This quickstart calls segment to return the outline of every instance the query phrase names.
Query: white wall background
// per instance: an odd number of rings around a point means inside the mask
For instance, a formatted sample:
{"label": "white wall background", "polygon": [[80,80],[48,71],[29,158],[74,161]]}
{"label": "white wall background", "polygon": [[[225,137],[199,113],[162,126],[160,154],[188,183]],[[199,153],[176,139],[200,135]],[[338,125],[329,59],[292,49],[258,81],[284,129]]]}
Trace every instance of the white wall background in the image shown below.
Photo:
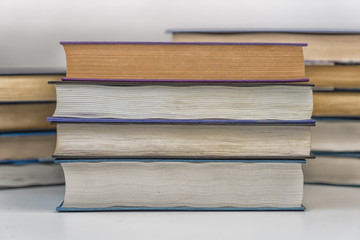
{"label": "white wall background", "polygon": [[170,41],[170,36],[164,33],[165,29],[172,28],[260,28],[343,29],[360,30],[360,0],[354,0],[196,0],[60,0],[56,1],[46,0],[0,0],[0,68],[27,67],[65,67],[65,58],[62,48],[58,42],[62,40],[92,40],[147,41]]}

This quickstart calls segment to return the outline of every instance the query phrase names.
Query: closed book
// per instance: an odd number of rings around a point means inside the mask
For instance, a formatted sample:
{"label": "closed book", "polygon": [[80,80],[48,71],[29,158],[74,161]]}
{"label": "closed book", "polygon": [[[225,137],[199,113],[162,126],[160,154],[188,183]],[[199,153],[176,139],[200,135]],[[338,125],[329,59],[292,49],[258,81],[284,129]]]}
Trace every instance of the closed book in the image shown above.
{"label": "closed book", "polygon": [[337,88],[360,88],[360,64],[347,63],[327,62],[315,62],[311,63],[306,63],[305,68],[306,75],[310,80],[314,84],[318,87]]}
{"label": "closed book", "polygon": [[360,118],[316,118],[317,122],[317,126],[312,129],[312,150],[319,154],[326,153],[337,154],[335,153],[350,154],[356,154],[360,153]]}
{"label": "closed book", "polygon": [[0,102],[0,132],[21,131],[28,131],[45,130],[54,129],[55,127],[47,122],[46,118],[54,113],[56,105],[55,101],[47,101],[35,102],[29,101],[31,102]]}
{"label": "closed book", "polygon": [[65,72],[58,69],[51,69],[47,68],[43,69],[35,68],[6,68],[4,69],[0,69],[0,132],[25,131],[30,131],[54,129],[46,120],[46,117],[52,115],[55,109],[55,102],[56,98],[54,86],[47,84],[48,81],[60,81]]}
{"label": "closed book", "polygon": [[82,159],[84,160],[58,160],[65,172],[66,179],[65,200],[56,210],[60,211],[97,211],[120,210],[264,210],[305,210],[302,205],[303,189],[303,177],[301,166],[306,161],[302,160],[261,161],[241,160],[226,161],[196,160],[168,160],[158,161],[154,159],[128,159],[116,160],[112,159],[96,160]]}
{"label": "closed book", "polygon": [[316,183],[338,185],[343,185],[360,186],[360,177],[359,173],[360,165],[360,143],[359,139],[360,133],[360,119],[356,118],[317,118],[317,126],[312,129],[312,152],[316,154],[317,156],[316,160],[308,160],[306,166],[303,166],[305,183]]}
{"label": "closed book", "polygon": [[79,158],[85,157],[102,158],[207,158],[213,159],[226,158],[235,159],[240,157],[244,158],[269,157],[267,158],[288,157],[304,158],[310,156],[310,127],[315,124],[313,120],[295,121],[263,121],[219,120],[167,120],[95,119],[55,118],[47,119],[57,124],[57,144],[54,157]]}
{"label": "closed book", "polygon": [[0,161],[0,189],[5,188],[27,187],[32,186],[38,186],[53,185],[64,184],[64,176],[62,168],[59,164],[54,164],[53,160],[47,159],[32,159],[30,160]]}
{"label": "closed book", "polygon": [[166,32],[172,33],[174,42],[255,42],[290,42],[299,43],[304,42],[309,44],[308,48],[304,48],[304,56],[305,60],[316,61],[320,60],[327,61],[335,61],[356,62],[360,62],[360,32],[357,30],[344,30],[336,29],[332,30],[326,29],[228,29],[171,29]]}
{"label": "closed book", "polygon": [[314,103],[313,116],[316,117],[355,117],[360,116],[360,88],[349,88],[347,89],[333,89],[315,90],[313,95],[314,99]]}
{"label": "closed book", "polygon": [[39,159],[50,159],[55,149],[56,141],[56,131],[40,131],[38,132],[20,132],[4,133],[0,133],[0,163],[2,163],[13,160]]}
{"label": "closed book", "polygon": [[185,83],[181,82],[162,83],[146,82],[132,84],[122,82],[84,81],[69,81],[55,82],[57,94],[57,106],[53,117],[82,118],[107,118],[130,119],[224,119],[245,120],[249,119],[256,120],[298,120],[311,118],[313,105],[312,98],[312,85],[306,84],[252,83],[227,83],[225,79],[222,83],[215,83],[207,80],[201,83],[189,81]]}
{"label": "closed book", "polygon": [[66,72],[55,69],[0,69],[0,102],[14,102],[37,101],[56,101],[55,88],[52,86],[47,84],[48,81],[60,81],[62,76],[63,78]]}
{"label": "closed book", "polygon": [[302,48],[307,44],[275,43],[208,43],[204,42],[190,43],[158,42],[61,42],[65,50],[67,65],[66,77],[71,80],[84,78],[101,79],[152,79],[175,80],[189,79],[204,80],[283,80],[304,81],[305,77]]}
{"label": "closed book", "polygon": [[317,152],[317,156],[316,159],[309,159],[306,165],[303,166],[304,178],[305,183],[328,184],[334,185],[353,186],[360,186],[360,150],[357,154],[353,153],[352,154],[339,152],[340,153],[332,152],[325,153],[321,152]]}

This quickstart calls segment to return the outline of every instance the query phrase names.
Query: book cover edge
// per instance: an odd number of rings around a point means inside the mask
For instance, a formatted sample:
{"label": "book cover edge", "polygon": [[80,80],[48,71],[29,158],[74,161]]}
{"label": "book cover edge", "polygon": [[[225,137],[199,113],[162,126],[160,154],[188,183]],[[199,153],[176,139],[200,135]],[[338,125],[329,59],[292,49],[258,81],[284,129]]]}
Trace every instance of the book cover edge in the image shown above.
{"label": "book cover edge", "polygon": [[214,162],[221,163],[288,163],[305,164],[307,160],[303,159],[304,160],[296,159],[292,159],[290,158],[282,160],[270,159],[267,160],[263,159],[237,159],[231,160],[225,159],[221,160],[217,159],[218,160],[212,159],[159,159],[155,158],[153,159],[149,158],[143,159],[135,158],[137,159],[55,159],[54,162],[57,163],[70,163],[83,162],[87,163],[106,162],[147,162],[145,163],[154,162],[177,162],[200,163]]}
{"label": "book cover edge", "polygon": [[244,33],[242,34],[257,33],[279,33],[302,34],[306,34],[327,35],[340,35],[342,34],[347,35],[355,35],[360,34],[360,30],[352,29],[300,29],[272,28],[263,29],[259,29],[253,28],[255,29],[229,28],[171,28],[173,29],[168,29],[164,32],[168,34],[179,33],[185,33],[192,34],[190,33],[209,34],[239,34]]}
{"label": "book cover edge", "polygon": [[[265,80],[261,79],[248,79],[240,80],[242,79],[234,80],[227,80],[217,79],[213,80],[205,79],[112,79],[90,78],[75,78],[63,77],[62,80],[63,81],[96,82],[114,82],[137,83],[157,82],[161,83],[163,82],[166,83],[282,83],[305,82],[309,82],[309,78],[291,79],[269,79]],[[62,82],[51,81],[49,83],[60,83]],[[308,86],[313,85],[312,83]]]}
{"label": "book cover edge", "polygon": [[78,118],[56,117],[48,117],[47,120],[48,122],[57,123],[121,123],[128,124],[141,123],[158,124],[162,123],[175,124],[227,124],[278,124],[301,125],[315,125],[316,121],[312,119],[300,120],[243,120],[221,119],[130,119],[100,118]]}
{"label": "book cover edge", "polygon": [[122,207],[100,208],[79,208],[63,207],[63,201],[56,209],[57,212],[90,212],[113,211],[304,211],[306,210],[305,206],[297,207],[280,208],[274,207],[253,207],[255,208],[247,207],[242,208],[236,207],[202,207],[204,208],[198,207]]}
{"label": "book cover edge", "polygon": [[61,46],[62,45],[95,45],[93,44],[100,45],[255,45],[278,46],[298,46],[305,47],[309,44],[305,43],[289,43],[273,42],[275,43],[267,42],[164,42],[147,42],[137,41],[139,42],[133,41],[79,41],[60,41]]}

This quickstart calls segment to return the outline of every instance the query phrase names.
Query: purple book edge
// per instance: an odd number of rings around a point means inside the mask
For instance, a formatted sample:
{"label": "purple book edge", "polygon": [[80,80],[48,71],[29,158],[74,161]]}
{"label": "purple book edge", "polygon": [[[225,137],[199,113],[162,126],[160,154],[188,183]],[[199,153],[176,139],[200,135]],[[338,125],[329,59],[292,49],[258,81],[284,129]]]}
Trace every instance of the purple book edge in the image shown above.
{"label": "purple book edge", "polygon": [[52,122],[75,123],[130,123],[128,124],[135,123],[147,123],[151,124],[152,123],[156,124],[160,123],[164,124],[168,123],[169,124],[294,124],[294,125],[298,124],[302,125],[304,124],[309,125],[313,125],[316,121],[312,119],[302,120],[244,120],[222,119],[114,119],[110,118],[106,119],[88,118],[77,118],[55,117],[48,117],[46,121]]}
{"label": "purple book edge", "polygon": [[264,42],[140,42],[118,41],[60,41],[61,46],[62,45],[83,45],[98,44],[119,45],[267,45],[288,46],[302,46],[304,47],[308,45],[307,43],[282,43],[276,42],[278,43]]}
{"label": "purple book edge", "polygon": [[65,77],[61,79],[64,81],[79,81],[100,82],[172,82],[193,83],[277,83],[298,82],[309,82],[309,78],[293,79],[282,79],[276,80],[278,79],[264,80],[231,80],[223,80],[219,79],[211,80],[203,80],[195,79],[197,80],[187,79],[99,79],[93,78],[95,79],[83,78],[71,78]]}

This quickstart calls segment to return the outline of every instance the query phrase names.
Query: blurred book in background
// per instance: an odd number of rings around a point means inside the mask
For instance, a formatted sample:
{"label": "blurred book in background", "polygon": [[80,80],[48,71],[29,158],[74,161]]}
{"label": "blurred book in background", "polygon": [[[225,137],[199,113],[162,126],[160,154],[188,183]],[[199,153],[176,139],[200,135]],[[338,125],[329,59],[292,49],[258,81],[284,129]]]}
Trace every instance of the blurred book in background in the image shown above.
{"label": "blurred book in background", "polygon": [[63,173],[61,167],[53,163],[52,155],[56,142],[56,134],[55,127],[46,121],[46,117],[50,116],[55,111],[56,99],[55,88],[47,83],[49,81],[58,81],[64,74],[51,69],[0,69],[0,154],[0,188],[21,187],[39,185],[60,184],[64,183]]}
{"label": "blurred book in background", "polygon": [[331,62],[335,61],[340,62],[360,62],[360,44],[360,32],[352,31],[353,32],[345,31],[313,30],[271,29],[256,29],[252,30],[248,29],[171,29],[166,32],[173,34],[173,41],[178,42],[281,42],[304,43],[308,43],[308,47],[304,49],[304,57],[305,61],[326,61]]}
{"label": "blurred book in background", "polygon": [[[307,30],[285,29],[264,29],[260,30],[238,29],[174,29],[166,31],[172,34],[174,42],[249,42],[253,41],[260,42],[283,42],[308,43],[308,47],[304,48],[305,70],[310,82],[315,84],[314,93],[314,108],[313,115],[316,119],[319,126],[313,130],[312,151],[320,157],[314,160],[308,160],[308,164],[304,165],[304,174],[305,182],[312,183],[337,184],[342,185],[360,185],[360,176],[355,169],[360,169],[360,144],[353,140],[351,151],[346,148],[339,148],[348,139],[360,139],[360,134],[358,130],[360,124],[354,124],[360,120],[360,31],[355,31]],[[323,142],[332,142],[319,150],[318,146]],[[328,136],[320,133],[325,131],[338,133]],[[355,123],[349,126],[349,118]],[[330,127],[323,131],[323,125]]]}
{"label": "blurred book in background", "polygon": [[360,122],[358,119],[344,118],[318,118],[317,125],[316,127],[312,129],[312,151],[317,155],[317,159],[313,161],[309,161],[308,165],[304,166],[304,172],[307,172],[306,181],[314,183],[328,183],[340,185],[360,185],[360,150]]}

